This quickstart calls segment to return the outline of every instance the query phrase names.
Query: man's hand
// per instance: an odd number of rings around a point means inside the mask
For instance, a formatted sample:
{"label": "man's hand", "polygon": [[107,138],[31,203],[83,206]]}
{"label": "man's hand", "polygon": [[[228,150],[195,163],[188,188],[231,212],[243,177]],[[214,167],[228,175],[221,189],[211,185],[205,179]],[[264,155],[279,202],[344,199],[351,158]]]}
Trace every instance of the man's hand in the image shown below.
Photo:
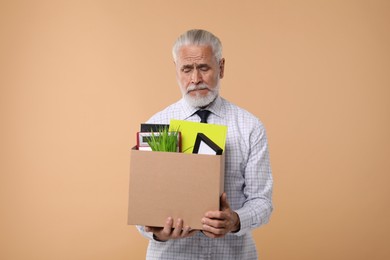
{"label": "man's hand", "polygon": [[219,238],[224,237],[227,233],[232,232],[237,232],[240,228],[240,220],[238,214],[231,209],[227,199],[226,193],[223,193],[221,197],[221,211],[208,211],[202,219],[203,229],[203,233],[207,236],[211,238]]}
{"label": "man's hand", "polygon": [[173,220],[170,216],[166,221],[166,222],[163,228],[159,227],[155,227],[145,226],[145,231],[148,232],[152,232],[156,240],[164,242],[170,239],[176,239],[189,237],[194,235],[197,231],[198,230],[193,230],[188,226],[183,227],[183,220],[179,219],[178,219],[175,227],[173,227]]}

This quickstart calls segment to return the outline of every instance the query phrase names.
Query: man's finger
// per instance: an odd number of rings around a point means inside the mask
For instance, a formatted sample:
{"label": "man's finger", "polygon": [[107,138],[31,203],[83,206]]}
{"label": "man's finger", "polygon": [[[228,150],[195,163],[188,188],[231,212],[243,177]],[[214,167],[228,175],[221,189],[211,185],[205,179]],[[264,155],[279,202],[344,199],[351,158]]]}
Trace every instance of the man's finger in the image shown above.
{"label": "man's finger", "polygon": [[214,218],[215,219],[209,218],[204,218],[202,219],[202,223],[204,226],[208,226],[216,228],[225,228],[227,224],[226,225],[226,220],[221,218],[222,219],[218,219]]}
{"label": "man's finger", "polygon": [[225,192],[224,192],[221,197],[220,201],[221,207],[221,211],[225,210],[226,209],[230,208],[230,206],[227,200],[227,196]]}
{"label": "man's finger", "polygon": [[183,220],[181,220],[180,217],[177,221],[176,227],[175,228],[172,233],[172,237],[177,238],[181,236],[183,225]]}
{"label": "man's finger", "polygon": [[145,226],[145,231],[148,232],[154,232],[155,229],[154,228],[149,226]]}
{"label": "man's finger", "polygon": [[163,229],[163,234],[164,234],[169,236],[172,231],[173,219],[171,217],[167,217],[169,218],[167,219]]}
{"label": "man's finger", "polygon": [[192,229],[188,226],[185,226],[183,229],[183,231],[181,235],[183,237],[184,237],[188,236],[191,230]]}

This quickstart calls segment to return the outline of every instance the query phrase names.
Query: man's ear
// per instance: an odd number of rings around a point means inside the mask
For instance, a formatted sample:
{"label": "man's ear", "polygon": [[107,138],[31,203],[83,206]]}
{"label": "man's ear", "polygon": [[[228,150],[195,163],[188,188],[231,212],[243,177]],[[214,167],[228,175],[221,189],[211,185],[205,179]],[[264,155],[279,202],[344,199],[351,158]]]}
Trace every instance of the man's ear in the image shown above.
{"label": "man's ear", "polygon": [[224,75],[224,72],[225,60],[223,57],[220,61],[219,65],[220,69],[219,75],[220,79],[222,79]]}

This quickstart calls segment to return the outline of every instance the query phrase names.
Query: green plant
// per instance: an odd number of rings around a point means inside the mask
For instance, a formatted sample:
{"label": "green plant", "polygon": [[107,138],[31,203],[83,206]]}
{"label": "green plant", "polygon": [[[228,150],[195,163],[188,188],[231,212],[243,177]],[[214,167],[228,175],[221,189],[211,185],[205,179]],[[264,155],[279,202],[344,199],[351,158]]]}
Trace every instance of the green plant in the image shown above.
{"label": "green plant", "polygon": [[152,151],[171,152],[177,152],[178,142],[178,134],[179,134],[178,130],[176,131],[170,131],[169,132],[168,127],[163,127],[155,134],[153,131],[148,139],[148,143],[152,150]]}

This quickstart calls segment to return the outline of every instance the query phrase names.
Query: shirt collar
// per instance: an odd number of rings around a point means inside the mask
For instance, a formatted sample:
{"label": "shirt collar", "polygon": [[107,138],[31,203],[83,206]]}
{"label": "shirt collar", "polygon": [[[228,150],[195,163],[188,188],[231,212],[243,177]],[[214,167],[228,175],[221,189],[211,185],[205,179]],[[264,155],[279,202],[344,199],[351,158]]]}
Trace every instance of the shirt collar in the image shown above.
{"label": "shirt collar", "polygon": [[[222,98],[219,96],[217,96],[217,97],[210,105],[205,108],[206,109],[210,111],[217,116],[223,118],[222,109]],[[186,102],[184,98],[183,97],[180,101],[182,108],[183,116],[184,116],[183,120],[187,119],[193,115],[199,108],[195,108],[191,106]]]}

